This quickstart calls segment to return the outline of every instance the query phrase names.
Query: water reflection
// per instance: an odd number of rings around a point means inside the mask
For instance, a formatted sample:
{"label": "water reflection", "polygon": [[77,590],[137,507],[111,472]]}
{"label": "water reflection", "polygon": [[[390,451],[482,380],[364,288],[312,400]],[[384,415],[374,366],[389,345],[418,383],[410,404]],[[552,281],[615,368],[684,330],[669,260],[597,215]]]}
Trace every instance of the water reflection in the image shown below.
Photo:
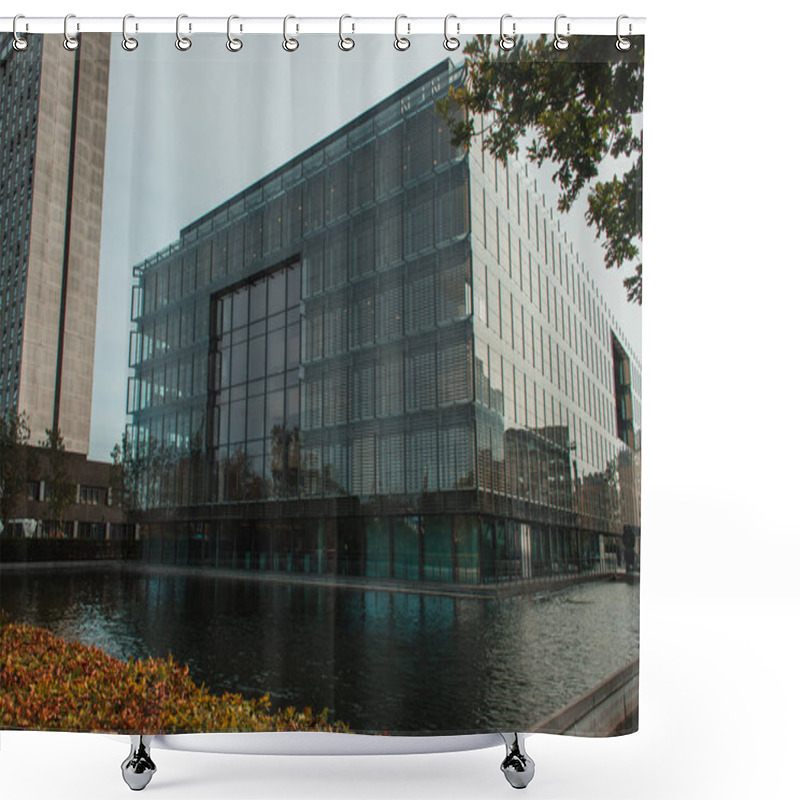
{"label": "water reflection", "polygon": [[484,730],[525,730],[574,699],[639,654],[639,586],[601,582],[573,586],[547,595],[487,600],[275,584],[206,577],[147,574],[110,570],[106,571],[13,574],[3,576],[2,606],[12,619],[44,625],[62,637],[96,645],[122,659],[173,654],[178,661],[189,665],[192,676],[216,692],[230,690],[252,695],[270,692],[276,705],[326,707],[357,731],[425,732],[474,732]]}

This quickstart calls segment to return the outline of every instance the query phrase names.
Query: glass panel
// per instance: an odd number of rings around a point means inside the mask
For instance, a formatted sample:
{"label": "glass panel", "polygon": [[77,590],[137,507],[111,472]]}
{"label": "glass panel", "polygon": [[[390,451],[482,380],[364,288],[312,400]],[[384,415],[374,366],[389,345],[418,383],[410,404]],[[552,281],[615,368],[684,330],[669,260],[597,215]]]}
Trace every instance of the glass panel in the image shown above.
{"label": "glass panel", "polygon": [[244,441],[245,437],[246,405],[246,401],[242,400],[230,404],[230,442],[233,444]]}
{"label": "glass panel", "polygon": [[248,440],[258,440],[263,439],[264,431],[264,395],[257,395],[248,398],[247,411],[247,436]]}
{"label": "glass panel", "polygon": [[260,281],[249,287],[249,318],[251,323],[264,318],[266,314],[266,281]]}
{"label": "glass panel", "polygon": [[441,516],[425,516],[423,523],[424,561],[424,579],[439,582],[453,582],[453,537],[452,518]]}
{"label": "glass panel", "polygon": [[286,334],[287,340],[286,369],[292,369],[297,367],[300,361],[300,324],[295,324],[288,327]]}
{"label": "glass panel", "polygon": [[419,580],[419,517],[415,516],[394,519],[393,529],[393,577],[401,579]]}
{"label": "glass panel", "polygon": [[398,125],[378,138],[378,157],[377,161],[378,171],[378,195],[383,196],[399,188],[402,182],[402,125]]}
{"label": "glass panel", "polygon": [[238,384],[244,382],[247,378],[247,342],[244,341],[231,347],[231,366],[230,381],[232,385]]}
{"label": "glass panel", "polygon": [[286,307],[286,270],[280,270],[270,275],[268,286],[268,314],[271,315],[284,310]]}
{"label": "glass panel", "polygon": [[301,281],[301,270],[299,265],[295,265],[287,268],[286,272],[287,288],[287,292],[286,307],[292,307],[300,303]]}
{"label": "glass panel", "polygon": [[300,390],[298,385],[287,388],[286,395],[286,406],[285,413],[287,430],[291,430],[298,426],[300,422]]}
{"label": "glass panel", "polygon": [[284,419],[284,390],[270,392],[266,397],[266,431],[269,436],[275,427],[283,425]]}
{"label": "glass panel", "polygon": [[248,372],[248,380],[252,380],[262,378],[265,373],[265,346],[264,325],[263,322],[257,325],[251,325],[249,335]]}
{"label": "glass panel", "polygon": [[457,575],[456,580],[460,583],[478,583],[480,558],[479,547],[479,522],[476,517],[456,516],[454,520],[454,536],[456,552]]}
{"label": "glass panel", "polygon": [[268,334],[267,343],[267,371],[269,375],[284,370],[285,365],[286,333],[285,329],[279,329]]}
{"label": "glass panel", "polygon": [[390,576],[391,558],[391,518],[372,518],[367,521],[366,528],[366,560],[365,571],[367,576],[384,578]]}

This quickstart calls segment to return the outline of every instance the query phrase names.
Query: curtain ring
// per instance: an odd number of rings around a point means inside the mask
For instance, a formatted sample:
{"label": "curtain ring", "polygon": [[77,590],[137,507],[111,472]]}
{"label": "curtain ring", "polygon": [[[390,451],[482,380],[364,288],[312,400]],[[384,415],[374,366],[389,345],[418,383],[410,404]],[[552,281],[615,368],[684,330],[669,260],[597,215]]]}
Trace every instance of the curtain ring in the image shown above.
{"label": "curtain ring", "polygon": [[[616,31],[617,38],[616,47],[618,50],[623,52],[629,50],[631,47],[631,43],[629,39],[621,35],[621,21],[629,19],[626,15],[621,15],[617,18]],[[632,28],[631,24],[628,22],[628,32],[630,36]]]}
{"label": "curtain ring", "polygon": [[284,40],[282,44],[283,48],[288,52],[292,52],[298,49],[299,45],[299,40],[288,36],[288,24],[289,20],[293,20],[297,18],[291,15],[288,15],[284,18],[283,33]]}
{"label": "curtain ring", "polygon": [[[24,36],[20,34],[17,28],[19,19],[25,19],[24,15],[19,14],[14,17],[12,29],[13,35],[13,46],[15,50],[20,51],[26,50],[29,44],[28,39]],[[27,31],[27,22],[25,26]]]}
{"label": "curtain ring", "polygon": [[[78,49],[80,43],[77,37],[69,33],[68,26],[70,19],[76,19],[76,14],[67,14],[64,19],[64,36],[63,47],[69,51],[74,51]],[[76,25],[76,29],[79,29],[79,25]]]}
{"label": "curtain ring", "polygon": [[[181,20],[188,18],[188,14],[179,14],[176,19],[176,40],[175,45],[178,50],[183,51],[187,51],[192,45],[191,39],[186,36],[182,36],[180,28]],[[191,33],[191,22],[189,25],[189,30]]]}
{"label": "curtain ring", "polygon": [[[566,15],[560,14],[555,17],[554,28],[554,49],[561,51],[568,49],[569,43],[567,39],[560,35],[558,28],[560,18],[561,19],[566,19]],[[570,35],[570,23],[567,21],[567,35]]]}
{"label": "curtain ring", "polygon": [[503,50],[508,51],[512,50],[516,46],[515,31],[516,27],[515,23],[512,23],[512,35],[510,36],[504,33],[504,24],[506,19],[512,18],[512,14],[504,14],[500,20],[500,36],[499,45]]}
{"label": "curtain ring", "polygon": [[[448,32],[448,24],[450,19],[457,19],[456,14],[449,14],[445,17],[444,24],[444,40],[443,45],[445,49],[451,52],[459,49],[460,45],[460,40],[455,36],[450,36]],[[456,22],[456,33],[460,33],[460,23]]]}
{"label": "curtain ring", "polygon": [[[127,31],[127,21],[134,18],[133,14],[128,14],[123,17],[122,28],[122,40],[121,45],[123,49],[129,52],[135,50],[138,46],[138,39],[128,36]],[[138,30],[138,25],[136,27]]]}
{"label": "curtain ring", "polygon": [[[408,49],[411,43],[408,38],[399,36],[399,21],[402,19],[407,19],[407,16],[400,14],[395,19],[395,38],[394,47],[399,51],[404,51]],[[410,24],[407,23],[408,32],[410,33]]]}
{"label": "curtain ring", "polygon": [[[355,45],[355,43],[353,39],[349,37],[345,37],[343,33],[343,24],[345,19],[352,19],[351,15],[345,14],[340,17],[339,24],[339,41],[338,46],[343,51],[349,51],[353,49]],[[352,27],[352,31],[354,31],[355,27],[353,23]]]}
{"label": "curtain ring", "polygon": [[231,52],[237,52],[242,49],[243,43],[241,39],[233,37],[231,31],[231,24],[234,19],[239,19],[238,15],[232,15],[228,17],[227,26],[227,38],[226,47]]}

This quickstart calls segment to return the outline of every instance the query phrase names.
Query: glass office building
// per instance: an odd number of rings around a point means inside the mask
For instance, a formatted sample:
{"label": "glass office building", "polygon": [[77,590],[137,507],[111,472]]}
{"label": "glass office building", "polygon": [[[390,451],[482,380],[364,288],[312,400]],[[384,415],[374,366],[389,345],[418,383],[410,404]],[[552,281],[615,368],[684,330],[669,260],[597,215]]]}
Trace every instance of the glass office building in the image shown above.
{"label": "glass office building", "polygon": [[640,363],[614,324],[606,304],[529,177],[532,165],[499,163],[477,145],[468,153],[451,147],[449,128],[433,105],[461,75],[447,60],[302,154],[182,230],[179,240],[134,268],[128,409],[136,505],[146,560],[157,563],[422,582],[481,584],[616,568],[624,534],[639,536]]}

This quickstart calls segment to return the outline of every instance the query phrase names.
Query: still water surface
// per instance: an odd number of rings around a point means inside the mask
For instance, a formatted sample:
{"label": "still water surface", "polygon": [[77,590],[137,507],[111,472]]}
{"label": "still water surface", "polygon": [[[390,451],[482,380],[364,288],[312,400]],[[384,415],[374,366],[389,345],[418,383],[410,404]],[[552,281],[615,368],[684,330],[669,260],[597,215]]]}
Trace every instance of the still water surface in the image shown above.
{"label": "still water surface", "polygon": [[110,570],[4,573],[0,601],[10,619],[41,625],[64,638],[98,646],[116,658],[165,657],[168,653],[189,666],[192,677],[215,692],[228,690],[254,696],[269,692],[274,706],[330,708],[331,716],[348,722],[352,730],[401,733],[527,730],[595,685],[639,654],[639,586],[595,581],[549,593],[488,600],[279,584],[222,578],[140,573]]}

